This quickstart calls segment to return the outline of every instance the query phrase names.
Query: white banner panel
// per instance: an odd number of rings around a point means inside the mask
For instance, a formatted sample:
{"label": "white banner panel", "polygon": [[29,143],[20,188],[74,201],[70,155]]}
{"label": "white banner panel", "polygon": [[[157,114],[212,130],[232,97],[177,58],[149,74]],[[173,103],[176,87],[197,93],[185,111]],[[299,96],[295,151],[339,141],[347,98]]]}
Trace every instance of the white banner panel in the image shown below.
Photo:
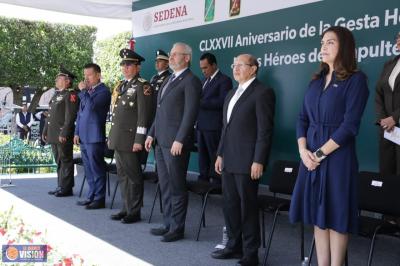
{"label": "white banner panel", "polygon": [[194,1],[186,0],[179,0],[165,4],[137,11],[133,11],[132,17],[133,29],[133,36],[138,37],[150,35],[205,25],[254,15],[306,4],[322,1],[323,0],[288,0],[284,1],[268,0],[227,0],[223,1],[209,0],[198,0]]}

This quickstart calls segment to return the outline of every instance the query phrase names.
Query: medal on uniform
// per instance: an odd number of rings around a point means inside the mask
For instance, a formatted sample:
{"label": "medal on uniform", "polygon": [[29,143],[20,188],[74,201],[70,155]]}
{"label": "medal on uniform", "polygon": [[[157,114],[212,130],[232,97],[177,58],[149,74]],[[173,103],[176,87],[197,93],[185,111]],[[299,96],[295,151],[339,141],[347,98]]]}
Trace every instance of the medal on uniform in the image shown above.
{"label": "medal on uniform", "polygon": [[134,87],[138,86],[136,85],[133,86],[127,90],[127,94],[128,96],[132,96],[136,90]]}
{"label": "medal on uniform", "polygon": [[125,105],[127,103],[124,101],[122,101],[122,105]]}
{"label": "medal on uniform", "polygon": [[63,98],[63,96],[57,96],[56,101],[61,101]]}
{"label": "medal on uniform", "polygon": [[133,107],[134,103],[133,102],[129,102],[129,106],[132,107]]}

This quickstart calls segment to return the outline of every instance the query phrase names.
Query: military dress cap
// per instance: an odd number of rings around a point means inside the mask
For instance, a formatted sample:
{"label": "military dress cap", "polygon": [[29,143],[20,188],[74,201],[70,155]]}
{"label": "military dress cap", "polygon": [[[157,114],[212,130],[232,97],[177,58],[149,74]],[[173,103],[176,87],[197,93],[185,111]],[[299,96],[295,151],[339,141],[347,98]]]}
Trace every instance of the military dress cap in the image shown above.
{"label": "military dress cap", "polygon": [[125,63],[132,63],[139,64],[143,61],[145,61],[145,58],[144,58],[132,50],[128,49],[125,48],[120,51],[120,57],[122,58],[121,65]]}
{"label": "military dress cap", "polygon": [[75,80],[76,76],[65,68],[64,66],[60,65],[60,69],[58,75],[56,76],[61,76],[59,75],[67,77],[73,80],[74,78]]}
{"label": "military dress cap", "polygon": [[169,60],[168,54],[162,50],[160,49],[156,51],[156,60],[160,59],[165,60],[169,61],[167,60]]}

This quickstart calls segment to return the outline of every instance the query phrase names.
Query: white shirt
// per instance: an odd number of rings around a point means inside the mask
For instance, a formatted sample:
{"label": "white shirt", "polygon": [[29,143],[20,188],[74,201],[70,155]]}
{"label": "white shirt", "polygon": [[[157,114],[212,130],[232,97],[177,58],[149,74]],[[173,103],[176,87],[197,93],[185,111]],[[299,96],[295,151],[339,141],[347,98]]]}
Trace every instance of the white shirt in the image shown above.
{"label": "white shirt", "polygon": [[227,113],[227,120],[229,123],[232,112],[232,111],[236,103],[239,99],[240,97],[247,88],[255,79],[255,77],[254,77],[249,80],[243,83],[244,84],[239,84],[239,85],[234,95],[231,99],[228,106]]}
{"label": "white shirt", "polygon": [[[24,116],[26,118],[28,114],[29,114],[30,118],[30,122],[25,126],[28,126],[30,128],[32,125],[34,121],[33,120],[32,114],[31,113],[22,113]],[[20,117],[18,113],[15,118],[16,118],[16,123],[18,127],[23,128],[24,126],[20,121]]]}
{"label": "white shirt", "polygon": [[158,72],[158,75],[160,75],[165,72],[169,70],[168,69]]}
{"label": "white shirt", "polygon": [[390,76],[389,77],[388,81],[390,88],[391,86],[392,92],[394,89],[395,81],[400,72],[400,58],[397,62],[397,63],[393,69]]}
{"label": "white shirt", "polygon": [[207,79],[203,86],[203,88],[210,82],[211,82],[212,79],[216,76],[219,71],[219,69],[217,69],[212,76]]}
{"label": "white shirt", "polygon": [[181,75],[187,68],[187,67],[183,69],[173,73],[175,77],[174,79],[177,79],[175,78],[179,77],[179,75]]}

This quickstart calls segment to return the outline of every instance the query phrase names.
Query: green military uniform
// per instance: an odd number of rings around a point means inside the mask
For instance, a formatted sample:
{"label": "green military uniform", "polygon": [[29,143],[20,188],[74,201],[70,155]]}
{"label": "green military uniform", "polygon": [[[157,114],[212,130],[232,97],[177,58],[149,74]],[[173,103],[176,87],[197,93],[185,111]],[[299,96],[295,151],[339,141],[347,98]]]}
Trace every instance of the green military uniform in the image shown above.
{"label": "green military uniform", "polygon": [[129,81],[121,82],[119,86],[116,89],[118,94],[112,109],[112,117],[111,128],[109,134],[109,148],[114,150],[132,152],[133,143],[144,144],[148,128],[151,126],[152,119],[151,112],[152,107],[151,99],[153,95],[153,91],[148,81],[145,80],[138,76]]}
{"label": "green military uniform", "polygon": [[[60,191],[67,194],[72,194],[72,189],[74,185],[73,145],[74,125],[79,105],[78,91],[73,89],[66,89],[62,90],[57,90],[49,103],[49,113],[44,126],[43,132],[43,136],[45,136],[47,143],[51,144],[52,149],[57,166],[58,184],[58,189],[49,194],[57,195]],[[66,138],[66,142],[62,144],[59,140],[59,136]]]}
{"label": "green military uniform", "polygon": [[[152,100],[153,92],[149,83],[138,75],[128,81],[121,82],[119,86],[115,88],[116,92],[112,93],[116,96],[113,103],[111,128],[109,133],[108,142],[109,148],[115,150],[115,156],[118,175],[120,179],[121,189],[121,193],[124,203],[121,212],[127,215],[139,217],[143,199],[143,179],[142,175],[141,164],[146,162],[141,160],[143,153],[145,153],[144,144],[147,132],[151,124],[153,117],[153,105]],[[142,145],[143,149],[141,152],[132,152],[134,143]],[[136,58],[136,53],[131,57]]]}

